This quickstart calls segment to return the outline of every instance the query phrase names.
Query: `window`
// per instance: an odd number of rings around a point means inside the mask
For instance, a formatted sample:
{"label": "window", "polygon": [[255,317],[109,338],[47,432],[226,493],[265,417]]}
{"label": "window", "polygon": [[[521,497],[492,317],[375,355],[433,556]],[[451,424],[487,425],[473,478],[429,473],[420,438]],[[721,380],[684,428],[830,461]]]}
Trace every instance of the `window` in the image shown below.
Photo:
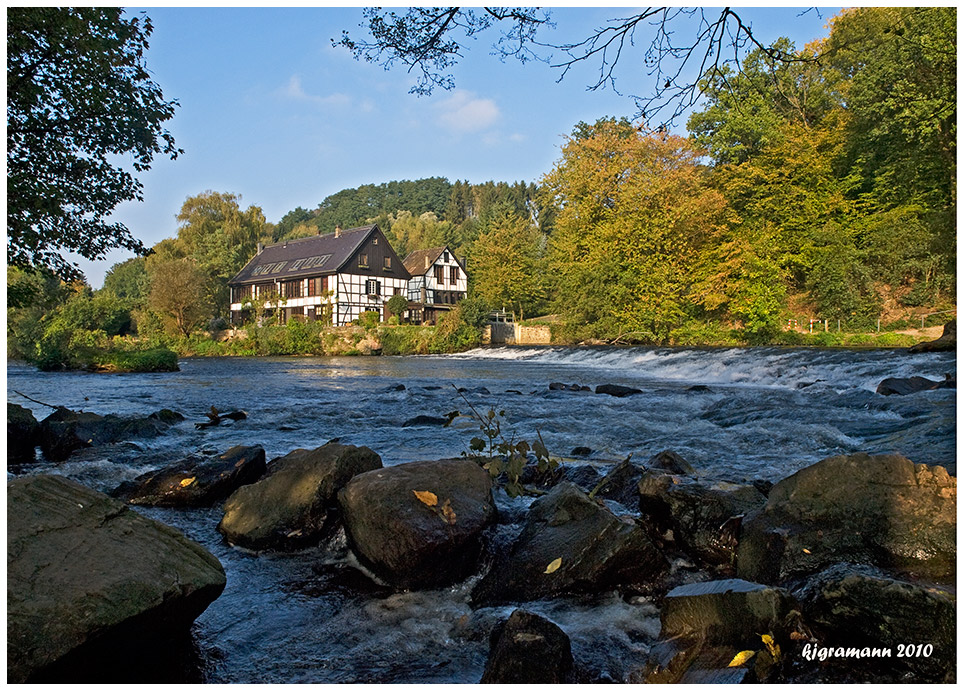
{"label": "window", "polygon": [[403,293],[403,289],[399,287],[395,287],[393,290],[393,295],[402,295]]}
{"label": "window", "polygon": [[378,238],[377,237],[372,239],[372,245],[378,245]]}
{"label": "window", "polygon": [[368,268],[368,257],[367,253],[361,253],[359,256],[359,268]]}
{"label": "window", "polygon": [[319,277],[308,279],[308,296],[320,296],[327,292],[327,276],[325,277]]}
{"label": "window", "polygon": [[438,284],[442,285],[445,281],[444,267],[436,265],[434,268],[435,279]]}
{"label": "window", "polygon": [[380,282],[376,280],[366,280],[365,284],[366,290],[366,294],[369,296],[380,296]]}
{"label": "window", "polygon": [[448,251],[444,251],[443,256],[444,263],[448,264],[449,262],[449,255]]}
{"label": "window", "polygon": [[392,266],[391,265],[391,258],[389,257],[385,257],[383,261],[383,268],[386,270],[391,270]]}
{"label": "window", "polygon": [[458,280],[459,272],[458,267],[454,266],[450,266],[450,284],[455,285]]}
{"label": "window", "polygon": [[295,280],[293,281],[287,281],[282,284],[282,295],[286,298],[298,298],[303,296],[303,285],[301,280]]}

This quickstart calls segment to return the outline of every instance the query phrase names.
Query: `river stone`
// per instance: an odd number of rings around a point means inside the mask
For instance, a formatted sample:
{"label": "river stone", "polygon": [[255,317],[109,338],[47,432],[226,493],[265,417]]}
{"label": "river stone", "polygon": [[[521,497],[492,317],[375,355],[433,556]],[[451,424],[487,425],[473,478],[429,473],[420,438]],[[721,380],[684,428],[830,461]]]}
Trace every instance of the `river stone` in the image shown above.
{"label": "river stone", "polygon": [[[400,588],[425,588],[452,584],[474,572],[480,551],[482,530],[495,519],[496,511],[491,490],[492,482],[488,473],[473,461],[464,458],[407,463],[363,473],[352,479],[339,494],[338,499],[349,544],[359,561],[385,582]],[[415,493],[432,493],[420,500]]]}
{"label": "river stone", "polygon": [[596,496],[601,498],[613,500],[629,508],[635,508],[639,503],[639,497],[638,484],[645,470],[641,466],[631,463],[629,457],[613,467],[602,480],[597,487]]}
{"label": "river stone", "polygon": [[8,419],[7,424],[7,458],[9,463],[21,463],[33,461],[35,457],[35,450],[39,442],[39,424],[30,410],[21,406],[7,402]]}
{"label": "river stone", "polygon": [[115,648],[157,638],[163,632],[184,631],[225,588],[225,574],[218,559],[174,529],[137,514],[118,501],[59,476],[42,475],[12,479],[7,486],[7,561],[8,682],[18,683],[44,679],[46,672],[63,662],[67,656],[81,664]]}
{"label": "river stone", "polygon": [[595,390],[595,393],[600,394],[607,394],[613,396],[622,398],[628,396],[642,393],[642,390],[636,388],[612,384],[605,384],[603,385],[598,385]]}
{"label": "river stone", "polygon": [[354,475],[382,467],[381,458],[369,448],[329,443],[313,450],[299,449],[269,463],[265,477],[253,484],[242,486],[229,497],[224,506],[224,515],[217,528],[229,543],[254,550],[276,549],[283,550],[296,549],[316,542],[322,538],[332,524],[336,494]]}
{"label": "river stone", "polygon": [[573,682],[573,660],[569,637],[554,623],[540,616],[518,608],[492,631],[490,642],[490,654],[480,683],[486,684],[556,684]]}
{"label": "river stone", "polygon": [[638,484],[640,512],[653,533],[665,535],[668,530],[672,532],[673,541],[690,554],[707,564],[733,568],[738,536],[743,516],[761,508],[767,499],[755,486],[721,481],[711,482],[653,471],[646,471]]}
{"label": "river stone", "polygon": [[442,417],[426,415],[418,415],[403,422],[401,427],[440,426],[445,426],[448,421],[446,418]]}
{"label": "river stone", "polygon": [[909,353],[931,352],[942,351],[952,351],[956,350],[956,321],[952,320],[944,325],[942,336],[937,339],[932,341],[920,343],[913,346],[908,349]]}
{"label": "river stone", "polygon": [[266,467],[264,449],[260,446],[235,446],[215,458],[189,457],[172,466],[145,473],[131,481],[123,483],[110,494],[134,505],[159,506],[210,506],[223,501],[239,487],[255,482],[264,474]]}
{"label": "river stone", "polygon": [[674,474],[688,476],[696,478],[698,473],[688,461],[679,454],[671,450],[664,450],[651,457],[645,465],[651,469],[662,469]]}
{"label": "river stone", "polygon": [[906,378],[886,378],[876,387],[876,393],[887,396],[892,395],[907,395],[919,392],[956,387],[956,380],[948,375],[944,381],[935,381],[919,376],[914,376]]}
{"label": "river stone", "polygon": [[744,521],[737,557],[738,576],[766,583],[779,583],[793,576],[813,573],[842,560],[880,566],[948,583],[954,582],[956,551],[956,510],[957,482],[943,467],[918,464],[896,454],[870,456],[863,453],[827,458],[775,484],[762,511]]}
{"label": "river stone", "polygon": [[104,416],[87,412],[76,412],[63,407],[59,407],[40,423],[40,437],[39,444],[44,455],[48,460],[57,462],[66,460],[76,450],[87,447],[110,444],[134,437],[154,437],[167,430],[172,420],[168,413],[162,412],[142,417],[123,417],[112,414]]}
{"label": "river stone", "polygon": [[498,556],[490,570],[472,591],[472,602],[479,605],[536,600],[565,593],[595,593],[621,587],[644,591],[668,569],[667,561],[636,522],[628,517],[618,517],[589,498],[585,492],[570,482],[563,482],[532,504],[524,528],[507,555]]}
{"label": "river stone", "polygon": [[[791,641],[788,635],[788,623],[797,604],[786,590],[736,579],[726,579],[685,585],[674,589],[666,595],[661,612],[661,641],[651,649],[650,660],[641,679],[651,683],[733,683],[764,680],[773,673],[777,663],[764,649],[761,634],[770,634],[782,649]],[[743,650],[756,650],[755,660],[743,666],[728,666],[735,654]]]}
{"label": "river stone", "polygon": [[[833,566],[812,577],[795,595],[802,603],[806,618],[822,647],[868,647],[891,648],[891,659],[876,661],[900,669],[910,670],[918,677],[917,682],[951,683],[955,681],[956,643],[956,599],[954,593],[944,589],[895,579],[873,567],[841,563]],[[920,655],[899,657],[898,647],[911,644],[932,644],[933,650],[929,657]],[[861,661],[866,666],[872,661]]]}

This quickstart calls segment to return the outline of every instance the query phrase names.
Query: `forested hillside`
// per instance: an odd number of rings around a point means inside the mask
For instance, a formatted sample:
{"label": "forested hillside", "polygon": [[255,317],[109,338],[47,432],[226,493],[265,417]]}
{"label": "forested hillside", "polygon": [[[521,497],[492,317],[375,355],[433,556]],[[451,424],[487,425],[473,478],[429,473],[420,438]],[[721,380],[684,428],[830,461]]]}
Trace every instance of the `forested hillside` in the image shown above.
{"label": "forested hillside", "polygon": [[450,182],[445,177],[375,183],[340,191],[307,208],[299,207],[270,224],[258,206],[242,207],[238,195],[208,191],[187,199],[178,218],[176,235],[157,244],[150,254],[113,267],[101,292],[17,270],[8,272],[8,342],[12,353],[34,359],[68,350],[72,344],[131,332],[157,339],[185,338],[198,329],[219,325],[227,314],[227,281],[250,259],[258,242],[273,242],[376,222],[402,257],[413,250],[446,244],[469,261],[470,293],[493,308],[511,309],[520,318],[553,313],[556,337],[574,341],[593,338],[654,343],[767,343],[779,339],[789,323],[819,319],[845,331],[897,328],[930,313],[933,323],[945,320],[955,306],[956,212],[956,12],[954,8],[866,8],[845,10],[831,21],[827,38],[799,48],[783,38],[768,51],[750,52],[739,71],[713,70],[700,82],[705,101],[686,123],[687,135],[648,130],[645,122],[612,117],[575,125],[554,166],[538,182]]}

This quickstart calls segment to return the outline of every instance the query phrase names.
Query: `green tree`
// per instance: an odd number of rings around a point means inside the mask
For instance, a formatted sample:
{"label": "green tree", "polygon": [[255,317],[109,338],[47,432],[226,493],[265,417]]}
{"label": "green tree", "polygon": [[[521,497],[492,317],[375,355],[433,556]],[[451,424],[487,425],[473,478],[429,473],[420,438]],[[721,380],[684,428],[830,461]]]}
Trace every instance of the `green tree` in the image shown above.
{"label": "green tree", "polygon": [[152,27],[148,16],[126,18],[121,8],[10,7],[7,12],[7,263],[19,267],[45,267],[64,277],[76,278],[80,270],[60,253],[72,251],[90,260],[102,259],[108,250],[119,247],[143,253],[143,246],[122,223],[109,221],[112,210],[121,202],[141,198],[142,186],[131,173],[117,164],[121,155],[130,155],[134,172],[147,171],[156,153],[176,158],[179,152],[171,135],[161,125],[173,116],[176,102],[164,100],[160,87],[152,81],[144,60]]}
{"label": "green tree", "polygon": [[150,280],[148,275],[146,257],[135,257],[112,266],[105,275],[104,282],[102,290],[109,292],[121,299],[128,299],[137,305],[143,304],[146,299],[150,289]]}
{"label": "green tree", "polygon": [[491,306],[511,309],[519,319],[540,312],[545,306],[547,292],[545,282],[545,252],[544,239],[536,227],[507,206],[500,212],[496,212],[487,226],[474,241],[469,258],[473,293]]}
{"label": "green tree", "polygon": [[207,276],[190,258],[163,261],[152,266],[151,271],[151,289],[148,299],[148,307],[164,319],[168,333],[188,337],[210,313],[204,299],[204,292]]}
{"label": "green tree", "polygon": [[453,245],[455,227],[449,221],[440,221],[434,212],[425,212],[417,216],[409,211],[401,210],[386,216],[386,234],[390,243],[399,255],[404,258],[412,251],[445,245]]}
{"label": "green tree", "polygon": [[386,306],[387,310],[393,315],[401,318],[403,312],[408,309],[408,300],[404,295],[398,294],[399,295],[394,295],[387,301]]}

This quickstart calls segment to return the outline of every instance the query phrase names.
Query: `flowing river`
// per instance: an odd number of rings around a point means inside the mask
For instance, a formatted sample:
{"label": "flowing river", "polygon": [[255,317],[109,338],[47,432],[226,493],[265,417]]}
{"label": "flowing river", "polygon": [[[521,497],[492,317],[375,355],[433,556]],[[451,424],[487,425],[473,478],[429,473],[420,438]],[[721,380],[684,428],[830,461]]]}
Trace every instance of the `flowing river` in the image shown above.
{"label": "flowing river", "polygon": [[[703,476],[729,480],[778,480],[829,455],[857,452],[898,452],[919,463],[942,464],[955,474],[956,425],[954,388],[886,398],[874,392],[882,378],[920,375],[937,381],[957,368],[954,353],[909,355],[905,352],[792,349],[488,348],[450,356],[317,358],[184,359],[178,373],[119,375],[39,372],[25,365],[7,364],[8,401],[29,407],[40,420],[49,410],[20,396],[93,413],[146,414],[168,407],[188,417],[161,437],[84,450],[58,466],[39,460],[16,473],[60,473],[101,491],[195,452],[219,453],[236,444],[262,444],[269,460],[299,448],[315,448],[334,438],[376,450],[385,465],[459,456],[481,432],[469,415],[457,416],[450,427],[402,425],[417,415],[443,416],[452,411],[504,411],[503,431],[517,439],[535,440],[538,432],[553,456],[605,470],[629,455],[640,463],[666,448],[683,455]],[[138,509],[145,514],[176,527],[214,553],[226,568],[228,587],[195,623],[189,664],[181,679],[211,682],[318,682],[470,683],[479,681],[488,654],[490,630],[514,607],[470,608],[467,597],[475,578],[447,589],[394,594],[354,578],[343,541],[294,554],[253,554],[225,545],[216,530],[221,510]],[[559,598],[526,605],[558,623],[572,639],[574,658],[601,680],[623,681],[628,672],[641,666],[660,629],[656,606],[644,599],[626,601],[615,594],[591,598]],[[590,386],[611,383],[640,388],[643,393],[622,399],[586,391],[550,391],[550,382]],[[244,409],[248,419],[203,430],[194,428],[212,406],[222,411]],[[528,501],[507,499],[500,491],[496,504],[509,516]],[[572,459],[575,447],[588,447],[593,453]]]}

